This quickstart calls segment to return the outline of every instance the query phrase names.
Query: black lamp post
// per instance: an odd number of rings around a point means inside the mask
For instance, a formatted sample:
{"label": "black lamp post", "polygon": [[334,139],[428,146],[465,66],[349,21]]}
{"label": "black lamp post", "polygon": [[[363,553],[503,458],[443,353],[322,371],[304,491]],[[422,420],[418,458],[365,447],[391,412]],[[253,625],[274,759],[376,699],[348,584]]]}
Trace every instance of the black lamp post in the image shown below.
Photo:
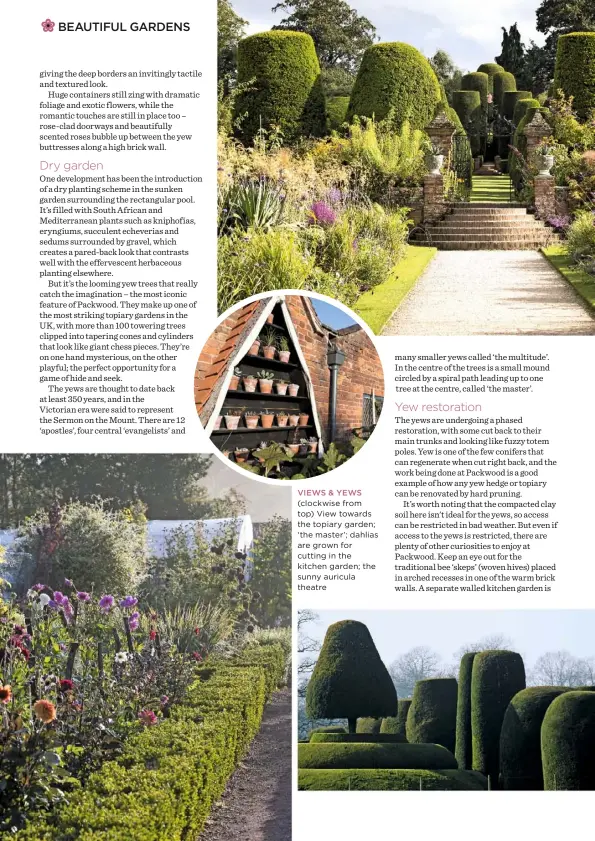
{"label": "black lamp post", "polygon": [[329,439],[331,443],[334,441],[336,430],[336,415],[337,385],[338,373],[340,366],[345,362],[345,354],[340,350],[334,344],[330,344],[327,353],[327,364],[330,370],[330,389],[329,412]]}

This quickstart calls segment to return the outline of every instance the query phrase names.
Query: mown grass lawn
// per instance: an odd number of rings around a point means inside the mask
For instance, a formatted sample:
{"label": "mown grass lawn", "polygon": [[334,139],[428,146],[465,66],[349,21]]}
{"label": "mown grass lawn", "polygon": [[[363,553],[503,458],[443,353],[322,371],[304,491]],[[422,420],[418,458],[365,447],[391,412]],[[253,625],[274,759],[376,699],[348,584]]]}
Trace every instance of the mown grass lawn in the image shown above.
{"label": "mown grass lawn", "polygon": [[595,277],[574,264],[564,245],[553,245],[541,249],[546,258],[573,287],[578,294],[592,307],[595,308]]}
{"label": "mown grass lawn", "polygon": [[389,279],[365,293],[359,298],[354,307],[355,312],[364,320],[376,335],[380,334],[383,327],[408,293],[437,252],[437,248],[429,247],[408,245],[403,259],[398,263]]}
{"label": "mown grass lawn", "polygon": [[510,188],[510,179],[508,175],[492,176],[481,176],[473,175],[472,190],[470,198],[471,203],[478,202],[508,203],[511,199]]}

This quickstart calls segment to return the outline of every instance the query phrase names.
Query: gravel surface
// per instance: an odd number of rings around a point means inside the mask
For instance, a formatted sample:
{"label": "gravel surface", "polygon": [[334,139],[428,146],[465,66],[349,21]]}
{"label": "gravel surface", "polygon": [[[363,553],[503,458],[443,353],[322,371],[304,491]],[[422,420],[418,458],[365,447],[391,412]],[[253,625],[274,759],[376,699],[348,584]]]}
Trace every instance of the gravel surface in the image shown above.
{"label": "gravel surface", "polygon": [[580,297],[538,251],[439,251],[409,294],[384,327],[382,335],[595,335],[595,317]]}
{"label": "gravel surface", "polygon": [[252,745],[248,755],[230,780],[220,805],[213,809],[210,822],[200,836],[200,841],[291,841],[291,689],[284,689],[275,693],[265,710],[261,728]]}

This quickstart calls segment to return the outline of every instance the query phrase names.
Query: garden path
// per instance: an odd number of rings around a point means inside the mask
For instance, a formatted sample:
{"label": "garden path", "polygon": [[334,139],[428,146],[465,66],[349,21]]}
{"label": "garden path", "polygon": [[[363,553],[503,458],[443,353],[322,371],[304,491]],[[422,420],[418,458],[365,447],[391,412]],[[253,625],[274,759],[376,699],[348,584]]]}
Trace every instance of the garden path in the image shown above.
{"label": "garden path", "polygon": [[291,690],[287,688],[275,693],[265,710],[261,728],[252,745],[248,755],[231,779],[223,796],[220,807],[213,812],[209,823],[200,837],[200,841],[282,841],[291,841]]}
{"label": "garden path", "polygon": [[382,335],[595,335],[595,315],[539,251],[439,251],[399,308],[395,311],[382,331]]}

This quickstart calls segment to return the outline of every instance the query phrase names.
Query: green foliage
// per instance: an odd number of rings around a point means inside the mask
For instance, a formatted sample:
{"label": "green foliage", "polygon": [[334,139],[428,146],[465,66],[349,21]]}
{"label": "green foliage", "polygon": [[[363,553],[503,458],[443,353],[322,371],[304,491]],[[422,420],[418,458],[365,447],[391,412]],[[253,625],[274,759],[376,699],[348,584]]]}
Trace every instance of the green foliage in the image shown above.
{"label": "green foliage", "polygon": [[251,89],[239,96],[236,103],[236,112],[238,116],[245,114],[238,133],[245,144],[250,144],[262,129],[269,131],[274,125],[288,143],[302,136],[321,136],[326,130],[326,114],[319,65],[312,39],[304,33],[284,31],[258,33],[239,42],[238,50],[238,83],[245,84],[254,80]]}
{"label": "green foliage", "polygon": [[345,122],[347,118],[347,112],[349,105],[349,95],[327,97],[326,102],[327,114],[330,130],[339,130]]}
{"label": "green foliage", "polygon": [[329,68],[323,66],[321,72],[322,82],[327,102],[327,112],[329,112],[328,105],[329,99],[340,97],[346,97],[348,101],[355,81],[355,76],[343,68],[337,66]]}
{"label": "green foliage", "polygon": [[436,107],[441,100],[441,94],[439,82],[428,60],[412,46],[399,42],[374,44],[366,50],[353,89],[348,114],[350,121],[354,116],[371,117],[381,121],[389,117],[398,129],[408,120],[413,129],[424,129],[432,120]]}
{"label": "green foliage", "polygon": [[514,124],[518,126],[526,114],[529,108],[539,109],[541,106],[538,100],[533,98],[524,98],[517,101],[514,108],[513,119]]}
{"label": "green foliage", "polygon": [[329,769],[298,770],[298,789],[306,791],[413,791],[425,790],[448,791],[483,791],[487,789],[487,780],[475,772],[452,770],[415,770],[389,769],[382,770],[366,769],[333,770]]}
{"label": "green foliage", "polygon": [[308,739],[311,739],[314,735],[319,733],[324,734],[346,734],[347,732],[344,726],[338,725],[328,725],[311,729],[308,734]]}
{"label": "green foliage", "polygon": [[580,119],[585,120],[589,119],[595,107],[595,32],[573,32],[561,36],[558,40],[554,85],[555,91],[562,90],[566,96],[574,98],[574,106]]}
{"label": "green foliage", "polygon": [[463,75],[461,83],[461,89],[465,91],[477,91],[480,96],[480,101],[481,111],[478,120],[481,135],[484,136],[487,130],[488,106],[488,94],[490,91],[490,78],[487,73],[481,72],[476,72]]}
{"label": "green foliage", "polygon": [[376,718],[358,718],[356,726],[356,734],[379,734],[382,719]]}
{"label": "green foliage", "polygon": [[493,93],[493,103],[499,108],[501,108],[503,94],[508,91],[515,91],[517,86],[515,76],[509,72],[498,72],[492,77]]}
{"label": "green foliage", "polygon": [[397,696],[390,676],[378,653],[367,627],[360,622],[345,620],[331,625],[328,629],[307,689],[306,700],[306,713],[311,719],[332,718],[348,718],[350,732],[354,732],[356,718],[367,716],[378,718],[393,712],[397,705]]}
{"label": "green foliage", "polygon": [[506,91],[503,93],[501,106],[502,116],[509,120],[513,120],[514,113],[517,102],[524,99],[532,98],[532,95],[530,91],[520,91]]}
{"label": "green foliage", "polygon": [[442,746],[434,744],[393,744],[369,743],[357,744],[310,743],[298,745],[298,768],[350,769],[357,768],[452,769],[457,769],[456,761],[452,753]]}
{"label": "green foliage", "polygon": [[595,149],[595,121],[581,122],[578,118],[574,105],[573,97],[566,98],[561,91],[555,96],[550,97],[547,104],[548,114],[548,121],[551,125],[554,139],[574,151],[583,151]]}
{"label": "green foliage", "polygon": [[488,77],[488,93],[493,93],[493,78],[496,74],[500,73],[505,72],[505,68],[496,63],[483,63],[477,68],[477,72],[486,74]]}
{"label": "green foliage", "polygon": [[412,128],[407,119],[397,131],[389,118],[379,123],[371,119],[359,120],[349,127],[348,137],[342,147],[342,159],[354,170],[354,176],[364,188],[367,195],[374,201],[381,201],[392,187],[399,185],[421,183],[425,170],[424,158],[428,140],[421,130]]}
{"label": "green foliage", "polygon": [[509,703],[515,694],[525,688],[525,672],[522,658],[519,654],[509,651],[492,650],[477,653],[473,661],[471,691],[472,749],[473,769],[491,778],[492,787],[497,787],[500,767],[499,755],[500,733],[504,716]]}
{"label": "green foliage", "polygon": [[406,735],[409,743],[431,743],[443,745],[450,751],[454,751],[455,747],[456,714],[457,710],[457,681],[453,678],[432,678],[418,681],[415,685],[412,702],[408,712],[406,726]]}
{"label": "green foliage", "polygon": [[217,18],[218,22],[217,51],[218,79],[223,81],[232,79],[236,70],[236,62],[237,44],[243,36],[247,22],[235,13],[230,0],[217,0]]}
{"label": "green foliage", "polygon": [[251,559],[252,563],[252,574],[250,583],[255,596],[258,592],[258,598],[252,601],[251,608],[259,624],[269,627],[291,624],[291,520],[277,516],[260,526],[257,533]]}
{"label": "green foliage", "polygon": [[479,137],[483,127],[482,120],[484,112],[481,105],[481,97],[479,91],[475,90],[463,90],[453,92],[453,108],[457,114],[463,127],[469,136],[473,155],[479,154]]}
{"label": "green foliage", "polygon": [[[508,30],[501,26],[503,35],[502,42],[502,51],[500,55],[496,57],[496,62],[512,75],[519,76],[523,71],[525,63],[525,48],[516,22]],[[494,99],[498,103],[499,99]]]}
{"label": "green foliage", "polygon": [[564,693],[554,700],[548,708],[542,724],[541,737],[544,786],[545,790],[575,790],[590,791],[595,790],[595,765],[592,760],[595,750],[595,692],[587,691],[570,691]]}
{"label": "green foliage", "polygon": [[541,753],[541,728],[544,717],[551,703],[560,695],[568,690],[563,687],[530,687],[519,692],[511,699],[503,720],[500,741],[500,784],[504,790],[543,790],[543,777]]}
{"label": "green foliage", "polygon": [[310,739],[310,743],[402,743],[407,740],[399,734],[373,732],[369,733],[364,732],[350,733],[336,733],[320,732],[311,734]]}
{"label": "green foliage", "polygon": [[591,266],[595,260],[595,214],[591,211],[581,211],[577,215],[575,219],[567,230],[567,245],[568,251],[573,260],[578,263],[584,263]]}
{"label": "green foliage", "polygon": [[453,92],[461,88],[460,87],[462,76],[462,72],[454,63],[448,53],[443,50],[439,49],[429,60],[444,93],[445,102],[451,105]]}
{"label": "green foliage", "polygon": [[262,178],[257,180],[243,180],[233,181],[219,190],[218,199],[218,230],[220,235],[233,228],[237,228],[243,231],[263,229],[267,230],[279,224],[282,220],[284,204],[284,193],[279,185],[266,179]]}
{"label": "green foliage", "polygon": [[398,699],[398,707],[397,716],[384,718],[381,725],[380,734],[392,734],[400,736],[403,741],[407,741],[406,734],[406,726],[408,714],[412,701],[411,697],[404,699]]}
{"label": "green foliage", "polygon": [[467,652],[462,656],[459,669],[456,729],[456,740],[455,755],[460,769],[470,769],[472,765],[472,733],[471,700],[472,670],[476,652]]}

